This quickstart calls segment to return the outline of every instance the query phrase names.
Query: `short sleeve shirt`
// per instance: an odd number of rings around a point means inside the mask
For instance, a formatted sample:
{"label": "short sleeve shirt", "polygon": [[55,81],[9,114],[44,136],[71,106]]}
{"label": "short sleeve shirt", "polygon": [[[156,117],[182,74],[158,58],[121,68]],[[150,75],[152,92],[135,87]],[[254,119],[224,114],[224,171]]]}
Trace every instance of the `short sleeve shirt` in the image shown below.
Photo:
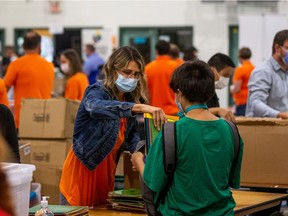
{"label": "short sleeve shirt", "polygon": [[[164,202],[160,202],[158,210],[164,215],[234,215],[233,211],[235,204],[230,187],[238,188],[240,185],[240,175],[243,147],[243,143],[241,139],[240,149],[237,162],[233,165],[234,153],[234,139],[232,131],[229,125],[222,119],[211,121],[200,121],[185,117],[176,122],[177,150],[177,161],[172,184],[169,188],[166,196]],[[163,189],[167,181],[167,177],[164,171],[163,161],[162,138],[162,132],[153,143],[146,160],[144,171],[144,180],[149,188],[159,194]]]}

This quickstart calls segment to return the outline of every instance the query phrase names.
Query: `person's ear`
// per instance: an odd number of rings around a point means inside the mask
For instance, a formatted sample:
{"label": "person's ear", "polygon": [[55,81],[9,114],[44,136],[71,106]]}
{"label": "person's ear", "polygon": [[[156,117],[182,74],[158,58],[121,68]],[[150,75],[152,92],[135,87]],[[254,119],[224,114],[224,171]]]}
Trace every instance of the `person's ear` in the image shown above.
{"label": "person's ear", "polygon": [[275,46],[275,49],[276,53],[280,54],[281,52],[281,46],[278,44],[273,45]]}
{"label": "person's ear", "polygon": [[214,73],[215,81],[218,81],[220,77],[218,72],[217,71],[215,67],[212,66],[210,67],[213,73]]}
{"label": "person's ear", "polygon": [[178,95],[182,97],[182,92],[178,89],[177,91]]}
{"label": "person's ear", "polygon": [[175,97],[177,100],[177,102],[180,97],[181,99],[182,93],[178,88],[177,91],[175,93]]}

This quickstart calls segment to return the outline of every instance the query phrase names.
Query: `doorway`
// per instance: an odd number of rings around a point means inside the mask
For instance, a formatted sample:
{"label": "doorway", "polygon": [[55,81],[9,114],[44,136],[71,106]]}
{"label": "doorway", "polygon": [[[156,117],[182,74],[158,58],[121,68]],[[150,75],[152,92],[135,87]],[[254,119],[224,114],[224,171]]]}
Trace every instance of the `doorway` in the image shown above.
{"label": "doorway", "polygon": [[4,51],[5,41],[5,30],[4,29],[0,29],[0,57],[2,57]]}
{"label": "doorway", "polygon": [[3,60],[4,49],[5,43],[5,33],[4,29],[0,29],[0,77],[3,77],[3,70],[2,66]]}
{"label": "doorway", "polygon": [[173,43],[179,46],[180,52],[182,52],[193,44],[193,27],[120,27],[120,46],[126,46],[124,45],[132,46],[136,47],[139,51],[143,57],[146,64],[155,59],[155,46],[158,40],[165,40],[171,43]]}
{"label": "doorway", "polygon": [[[231,59],[232,59],[236,66],[238,65],[238,58],[239,40],[239,26],[237,25],[232,25],[234,26],[229,26],[229,55]],[[228,88],[228,103],[229,107],[234,105],[233,97]],[[231,77],[229,82],[229,86],[232,85],[232,77]]]}
{"label": "doorway", "polygon": [[63,34],[55,35],[54,34],[55,51],[55,55],[59,55],[63,50],[72,48],[72,49],[76,50],[80,57],[82,52],[81,45],[81,28],[65,28]]}

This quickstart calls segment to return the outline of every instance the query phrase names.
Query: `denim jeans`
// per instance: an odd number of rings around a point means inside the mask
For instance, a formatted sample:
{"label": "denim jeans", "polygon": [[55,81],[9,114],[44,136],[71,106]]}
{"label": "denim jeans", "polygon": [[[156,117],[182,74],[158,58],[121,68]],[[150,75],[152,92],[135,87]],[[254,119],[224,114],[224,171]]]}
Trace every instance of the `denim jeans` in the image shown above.
{"label": "denim jeans", "polygon": [[240,105],[236,106],[236,110],[235,115],[238,116],[245,116],[246,106],[246,104],[242,105]]}

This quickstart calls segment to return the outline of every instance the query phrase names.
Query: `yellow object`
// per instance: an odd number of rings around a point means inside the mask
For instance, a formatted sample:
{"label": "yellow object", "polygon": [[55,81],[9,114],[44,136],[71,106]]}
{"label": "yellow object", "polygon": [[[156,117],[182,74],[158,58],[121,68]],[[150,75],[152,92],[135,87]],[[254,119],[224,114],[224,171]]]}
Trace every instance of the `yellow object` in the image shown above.
{"label": "yellow object", "polygon": [[[179,118],[178,116],[177,116],[166,115],[168,122],[174,122],[180,119]],[[153,118],[153,116],[149,113],[144,113],[144,118],[154,119]]]}

